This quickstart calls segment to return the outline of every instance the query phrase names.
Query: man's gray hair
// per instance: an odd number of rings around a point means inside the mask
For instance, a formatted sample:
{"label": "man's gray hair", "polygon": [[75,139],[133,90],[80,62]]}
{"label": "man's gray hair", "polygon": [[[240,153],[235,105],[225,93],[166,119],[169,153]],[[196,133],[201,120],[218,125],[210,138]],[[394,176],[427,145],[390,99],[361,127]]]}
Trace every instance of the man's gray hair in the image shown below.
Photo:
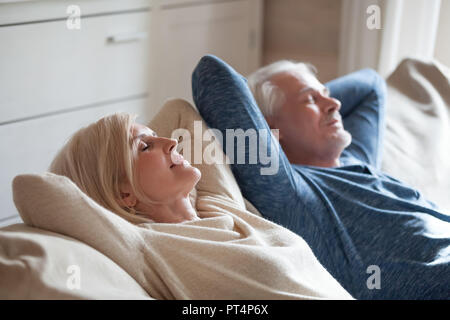
{"label": "man's gray hair", "polygon": [[272,76],[288,71],[297,70],[301,72],[305,72],[316,76],[317,70],[311,63],[298,62],[287,60],[280,60],[259,69],[247,77],[249,87],[261,111],[265,117],[273,115],[275,110],[283,105],[285,98],[283,91],[271,82]]}

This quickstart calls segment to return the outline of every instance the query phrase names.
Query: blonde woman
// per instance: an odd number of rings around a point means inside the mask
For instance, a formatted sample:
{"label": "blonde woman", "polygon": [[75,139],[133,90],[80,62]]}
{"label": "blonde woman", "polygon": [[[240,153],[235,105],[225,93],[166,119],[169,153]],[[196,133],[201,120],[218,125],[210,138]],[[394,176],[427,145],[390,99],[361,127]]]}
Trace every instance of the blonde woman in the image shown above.
{"label": "blonde woman", "polygon": [[190,202],[189,194],[199,180],[201,175],[200,171],[191,165],[176,151],[177,141],[173,139],[158,136],[154,131],[145,126],[135,122],[136,115],[122,113],[105,117],[90,125],[78,131],[55,158],[50,167],[50,171],[56,174],[67,176],[76,183],[79,188],[104,207],[133,222],[145,222],[149,219],[155,222],[180,222],[188,220],[198,219],[195,211]]}
{"label": "blonde woman", "polygon": [[[55,158],[50,168],[53,173],[68,177],[85,193],[102,206],[131,223],[121,222],[122,235],[109,226],[103,227],[99,219],[84,217],[83,221],[89,221],[87,236],[88,243],[111,256],[133,274],[155,299],[352,299],[351,295],[337,282],[317,260],[309,247],[302,238],[286,229],[246,210],[244,200],[228,165],[214,163],[204,158],[201,164],[190,165],[177,151],[177,140],[169,138],[174,129],[182,128],[193,134],[195,121],[201,121],[203,133],[208,129],[197,111],[185,100],[172,100],[166,104],[148,127],[135,122],[135,117],[127,114],[116,114],[105,117],[75,133]],[[106,236],[117,235],[117,248],[112,248],[110,244],[91,235],[96,232]],[[140,243],[136,253],[126,249],[121,257],[117,252],[120,248],[128,246],[131,238]],[[66,217],[79,228],[79,219]],[[70,236],[74,229],[65,225],[64,229]],[[182,140],[194,146],[196,136],[189,141]],[[140,236],[127,237],[134,232]],[[87,211],[79,215],[90,215]],[[134,258],[122,258],[129,255]],[[138,271],[136,266],[143,266]],[[119,222],[110,224],[116,226]]]}

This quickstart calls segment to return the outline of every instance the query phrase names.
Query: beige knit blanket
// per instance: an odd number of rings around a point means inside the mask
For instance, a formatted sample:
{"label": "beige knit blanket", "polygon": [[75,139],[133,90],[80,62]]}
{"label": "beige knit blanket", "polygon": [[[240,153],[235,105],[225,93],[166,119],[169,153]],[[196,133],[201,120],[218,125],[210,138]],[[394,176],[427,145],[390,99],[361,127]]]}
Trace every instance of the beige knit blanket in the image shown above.
{"label": "beige knit blanket", "polygon": [[[352,298],[318,261],[305,241],[297,235],[246,210],[243,198],[228,166],[215,164],[210,165],[204,164],[196,165],[202,173],[202,177],[196,188],[196,208],[201,219],[177,224],[149,223],[134,225],[105,209],[81,192],[69,179],[48,173],[41,175],[23,175],[16,177],[13,183],[14,200],[24,222],[29,225],[63,234],[84,242],[107,256],[134,278],[141,287],[152,297],[158,299],[345,299]],[[195,110],[184,100],[173,100],[166,104],[150,125],[160,136],[169,136],[175,128],[186,128],[192,132],[194,120],[202,120]],[[204,132],[207,127],[202,123]]]}

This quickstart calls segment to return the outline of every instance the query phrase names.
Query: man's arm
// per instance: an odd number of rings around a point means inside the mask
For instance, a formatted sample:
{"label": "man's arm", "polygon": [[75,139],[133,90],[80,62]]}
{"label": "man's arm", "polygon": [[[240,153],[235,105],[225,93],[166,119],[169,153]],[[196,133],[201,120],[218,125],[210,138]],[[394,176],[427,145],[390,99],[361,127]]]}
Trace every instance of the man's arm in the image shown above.
{"label": "man's arm", "polygon": [[385,123],[384,122],[386,87],[385,81],[374,71],[370,69],[363,69],[326,83],[325,85],[330,91],[331,96],[341,101],[342,106],[340,112],[343,118],[344,128],[352,134],[352,144],[344,150],[341,157],[353,157],[377,168],[381,167],[382,151],[382,147]]}
{"label": "man's arm", "polygon": [[[268,125],[256,104],[244,78],[223,61],[213,56],[205,56],[200,61],[194,71],[192,78],[193,99],[201,115],[210,128],[218,129],[223,137],[223,150],[232,161],[231,168],[244,196],[260,211],[262,215],[276,222],[281,213],[287,212],[286,208],[291,205],[298,188],[302,188],[305,183],[293,170],[287,158],[278,143],[270,133]],[[246,143],[240,148],[237,140],[229,134],[238,135],[241,129],[241,135],[255,133],[258,148],[252,150],[254,143]],[[270,163],[262,164],[261,154],[267,156],[266,160],[270,158]],[[257,153],[256,163],[250,163],[250,158]],[[238,162],[240,156],[245,155],[245,163]],[[265,131],[266,136],[260,134]]]}

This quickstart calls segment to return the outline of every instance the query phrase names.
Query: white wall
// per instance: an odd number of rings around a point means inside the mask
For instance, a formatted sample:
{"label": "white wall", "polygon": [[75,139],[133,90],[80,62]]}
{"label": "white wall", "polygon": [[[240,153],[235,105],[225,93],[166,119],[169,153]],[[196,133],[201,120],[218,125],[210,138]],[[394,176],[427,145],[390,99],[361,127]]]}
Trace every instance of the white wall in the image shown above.
{"label": "white wall", "polygon": [[436,41],[436,45],[434,53],[435,58],[450,68],[450,0],[441,0],[441,4],[439,22],[437,36]]}
{"label": "white wall", "polygon": [[264,7],[263,65],[265,65],[280,59],[289,59],[309,62],[315,65],[318,70],[318,78],[324,82],[337,77],[337,70],[339,50],[339,37],[341,5],[342,0],[265,0]]}

